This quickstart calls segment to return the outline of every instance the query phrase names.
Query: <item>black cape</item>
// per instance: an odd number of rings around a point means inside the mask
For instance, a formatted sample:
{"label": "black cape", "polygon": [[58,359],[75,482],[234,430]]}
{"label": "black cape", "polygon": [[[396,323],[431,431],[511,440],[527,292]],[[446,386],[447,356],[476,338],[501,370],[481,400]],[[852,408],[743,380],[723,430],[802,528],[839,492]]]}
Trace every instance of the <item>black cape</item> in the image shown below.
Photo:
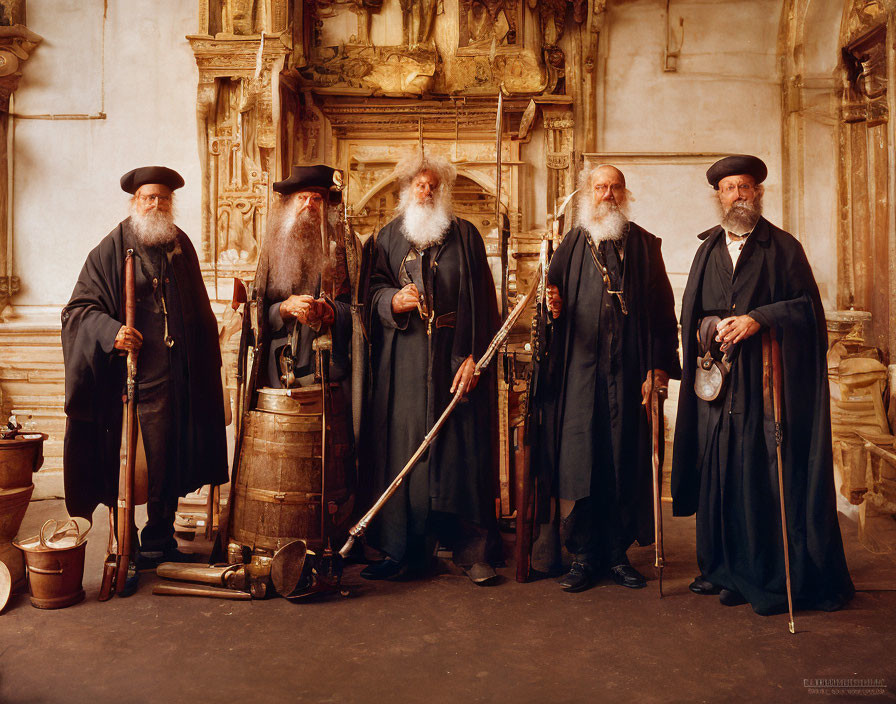
{"label": "black cape", "polygon": [[[65,409],[67,420],[64,447],[64,479],[67,511],[73,516],[90,518],[99,502],[113,507],[117,499],[122,416],[126,377],[125,357],[113,349],[114,340],[124,320],[122,288],[125,251],[134,247],[135,237],[129,218],[121,223],[88,255],[70,300],[62,312],[62,341],[65,369]],[[173,473],[178,479],[177,494],[182,496],[206,484],[220,484],[228,480],[220,352],[216,319],[211,309],[194,248],[186,235],[179,229],[176,241],[181,253],[174,254],[167,272],[177,280],[178,301],[171,302],[169,314],[179,309],[183,320],[173,321],[185,336],[172,347],[171,384],[185,393],[176,393],[177,467]]]}
{"label": "black cape", "polygon": [[[404,466],[451,399],[450,387],[458,367],[471,354],[476,361],[484,352],[498,327],[496,294],[481,235],[469,221],[455,218],[442,245],[429,248],[439,265],[435,299],[435,315],[457,312],[454,327],[435,327],[427,344],[425,326],[416,310],[393,317],[390,299],[403,286],[399,281],[400,266],[412,247],[401,231],[401,219],[394,220],[380,230],[371,249],[370,275],[366,308],[371,345],[371,379],[366,420],[367,471],[371,472],[373,496],[378,496]],[[494,374],[486,369],[476,389],[459,404],[412,475],[412,480],[429,493],[431,510],[456,514],[468,521],[482,525],[494,519],[495,478],[494,473]],[[407,524],[407,482],[384,508],[379,521],[398,527]],[[443,294],[449,287],[456,292],[453,296]]]}
{"label": "black cape", "polygon": [[[682,307],[683,375],[679,399],[672,468],[673,515],[682,516],[697,514],[697,558],[703,575],[715,584],[739,591],[760,614],[786,611],[785,576],[780,518],[774,421],[771,409],[764,408],[762,380],[762,334],[772,326],[781,346],[783,373],[783,469],[793,595],[796,608],[838,608],[855,592],[847,570],[837,516],[833,475],[829,394],[826,359],[827,339],[824,314],[816,282],[799,241],[761,217],[744,246],[734,273],[721,226],[704,232],[690,272]],[[728,315],[750,314],[764,329],[738,345],[725,397],[711,404],[698,399],[694,391],[697,350],[696,331],[699,319],[709,313]]]}
{"label": "black cape", "polygon": [[[641,384],[650,369],[663,369],[672,378],[680,378],[681,370],[678,355],[678,333],[673,294],[661,255],[661,240],[631,222],[625,241],[623,288],[628,315],[621,315],[616,297],[608,293],[590,253],[583,228],[576,227],[567,234],[551,260],[547,282],[557,286],[563,301],[563,313],[552,322],[546,363],[539,370],[540,415],[538,453],[539,514],[545,521],[549,510],[548,499],[553,496],[572,501],[611,490],[625,531],[625,542],[653,543],[652,466],[649,418],[641,405]],[[613,478],[607,486],[592,487],[597,464],[612,466]],[[597,402],[596,385],[606,384],[607,404]],[[576,320],[583,326],[593,318],[588,330],[578,330]],[[601,447],[601,439],[609,439],[611,447]],[[601,308],[607,306],[611,312],[600,316]]]}

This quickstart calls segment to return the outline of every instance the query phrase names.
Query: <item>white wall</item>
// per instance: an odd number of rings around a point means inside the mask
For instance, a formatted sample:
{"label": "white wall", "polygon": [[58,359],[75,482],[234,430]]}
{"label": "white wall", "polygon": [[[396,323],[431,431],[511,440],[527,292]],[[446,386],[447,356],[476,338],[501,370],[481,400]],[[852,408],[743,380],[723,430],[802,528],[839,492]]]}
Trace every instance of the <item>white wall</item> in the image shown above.
{"label": "white wall", "polygon": [[16,114],[98,113],[105,93],[106,120],[15,120],[14,204],[15,271],[22,279],[22,290],[14,305],[59,307],[67,301],[86,255],[126,215],[127,195],[120,190],[119,177],[127,171],[141,165],[164,164],[182,173],[187,185],[177,193],[178,222],[199,247],[200,173],[195,112],[198,71],[186,35],[197,32],[197,3],[191,0],[154,0],[150,2],[109,2],[105,31],[105,57],[103,61],[103,0],[55,0],[28,3],[28,27],[44,38],[25,66],[23,79],[15,97]]}
{"label": "white wall", "polygon": [[[704,173],[715,157],[684,156],[688,153],[751,153],[763,158],[769,168],[764,207],[767,218],[781,225],[781,87],[776,58],[782,0],[672,0],[670,13],[675,35],[679,34],[678,17],[684,17],[684,39],[676,73],[662,71],[666,32],[664,0],[622,0],[610,3],[603,40],[606,59],[599,148],[602,153],[625,153],[608,159],[620,164],[634,197],[633,220],[664,239],[663,254],[679,301],[698,240],[695,235],[719,222]],[[675,153],[679,156],[636,156],[653,153]]]}

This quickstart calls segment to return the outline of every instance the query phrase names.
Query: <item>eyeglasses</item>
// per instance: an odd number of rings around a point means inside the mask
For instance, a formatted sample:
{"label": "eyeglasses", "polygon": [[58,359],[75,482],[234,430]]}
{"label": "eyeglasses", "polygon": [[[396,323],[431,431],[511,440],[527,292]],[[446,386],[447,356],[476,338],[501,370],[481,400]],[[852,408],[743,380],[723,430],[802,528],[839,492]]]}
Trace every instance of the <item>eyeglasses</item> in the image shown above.
{"label": "eyeglasses", "polygon": [[141,195],[137,197],[141,202],[146,203],[152,202],[154,199],[160,203],[169,203],[173,200],[171,195],[149,194],[147,195]]}
{"label": "eyeglasses", "polygon": [[724,194],[730,194],[736,191],[741,193],[748,194],[758,189],[756,186],[748,184],[740,184],[738,185],[730,184],[720,189]]}

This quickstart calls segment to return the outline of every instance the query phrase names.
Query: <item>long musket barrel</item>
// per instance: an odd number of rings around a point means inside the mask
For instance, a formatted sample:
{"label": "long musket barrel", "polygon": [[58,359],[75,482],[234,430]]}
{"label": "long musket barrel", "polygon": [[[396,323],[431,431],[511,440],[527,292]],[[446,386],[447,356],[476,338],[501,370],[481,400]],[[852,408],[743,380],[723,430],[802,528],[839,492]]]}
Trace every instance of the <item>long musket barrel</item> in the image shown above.
{"label": "long musket barrel", "polygon": [[[343,558],[348,555],[357,539],[363,536],[372,520],[397,490],[422,455],[429,446],[463,396],[465,388],[459,386],[449,404],[424,438],[421,444],[404,467],[377,501],[355,526],[350,529],[348,538],[339,553]],[[536,281],[527,294],[514,308],[490,343],[485,352],[475,365],[474,376],[480,375],[482,370],[487,366],[517,320],[534,297],[539,283],[537,275]]]}
{"label": "long musket barrel", "polygon": [[653,497],[655,540],[655,566],[658,576],[660,598],[663,598],[663,575],[664,561],[663,528],[661,495],[662,489],[662,467],[660,461],[660,452],[664,438],[664,425],[663,404],[667,396],[668,391],[666,387],[655,387],[655,379],[652,378],[652,388],[650,400],[650,410],[652,445],[652,461]]}
{"label": "long musket barrel", "polygon": [[789,619],[789,630],[791,634],[795,634],[790,568],[789,547],[783,478],[783,458],[782,454],[783,438],[782,409],[782,362],[780,345],[775,335],[773,326],[763,340],[763,346],[770,349],[772,384],[772,398],[774,415],[778,481],[782,535]]}
{"label": "long musket barrel", "polygon": [[[119,482],[118,513],[118,547],[115,584],[117,593],[123,591],[128,574],[131,549],[131,525],[133,521],[133,498],[137,434],[136,397],[137,352],[129,351],[127,355],[126,456],[125,471]],[[134,252],[130,248],[126,254],[124,270],[125,318],[125,327],[134,328],[136,313],[136,300],[134,264]]]}

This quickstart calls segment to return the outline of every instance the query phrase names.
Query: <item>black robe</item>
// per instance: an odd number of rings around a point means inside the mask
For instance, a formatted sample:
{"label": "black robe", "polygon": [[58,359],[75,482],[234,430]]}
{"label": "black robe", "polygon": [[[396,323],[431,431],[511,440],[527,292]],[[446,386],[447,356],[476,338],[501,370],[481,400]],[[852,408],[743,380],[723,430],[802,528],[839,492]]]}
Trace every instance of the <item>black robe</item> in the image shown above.
{"label": "black robe", "polygon": [[[548,498],[576,500],[591,496],[610,502],[618,513],[622,545],[653,543],[652,464],[649,419],[641,403],[641,385],[650,369],[662,369],[672,378],[680,378],[677,329],[673,294],[661,255],[661,240],[631,222],[624,245],[623,292],[628,315],[622,315],[616,295],[609,294],[590,252],[583,229],[577,226],[567,234],[551,260],[547,282],[558,287],[564,305],[560,316],[552,322],[546,363],[539,372],[546,375],[538,381],[541,408],[538,450],[539,513],[544,521],[549,513]],[[604,262],[612,269],[616,261],[613,243],[597,243]]]}
{"label": "black robe", "polygon": [[[732,277],[732,265],[721,226],[704,232],[690,272],[682,307],[684,369],[679,400],[672,469],[673,514],[680,517],[697,513],[697,558],[702,573],[711,583],[740,592],[760,614],[786,611],[785,575],[780,517],[774,420],[771,409],[764,408],[762,365],[762,336],[772,326],[781,346],[783,371],[783,468],[793,597],[796,608],[839,608],[854,592],[847,568],[838,524],[833,476],[829,392],[826,358],[827,340],[825,320],[817,285],[799,241],[761,217],[745,244]],[[722,316],[748,314],[760,323],[763,330],[737,345],[725,396],[712,404],[698,399],[694,391],[697,350],[696,331],[699,319],[710,313]]]}
{"label": "black robe", "polygon": [[[403,285],[399,281],[400,266],[412,247],[401,231],[401,219],[393,220],[380,231],[372,248],[367,309],[371,342],[371,380],[366,428],[367,470],[372,473],[372,493],[377,497],[400,471],[451,399],[450,387],[460,364],[471,354],[475,361],[483,354],[498,327],[496,294],[481,235],[469,221],[455,218],[443,243],[426,251],[435,261],[433,292],[435,316],[456,312],[454,326],[433,326],[431,338],[426,333],[426,325],[416,310],[393,316],[390,300]],[[475,390],[458,405],[427,452],[394,497],[386,504],[371,531],[371,542],[390,552],[378,538],[378,529],[395,536],[407,530],[421,535],[428,510],[450,513],[479,526],[493,521],[495,488],[493,438],[495,416],[492,400],[494,374],[486,369]]]}
{"label": "black robe", "polygon": [[[65,369],[65,410],[67,418],[64,446],[64,479],[67,511],[73,516],[90,518],[99,502],[113,507],[118,495],[123,398],[126,379],[125,357],[112,347],[124,319],[122,285],[126,249],[135,247],[135,235],[128,219],[122,222],[89,253],[69,301],[62,311],[62,341]],[[177,242],[180,252],[172,255],[167,274],[176,280],[174,299],[169,300],[169,324],[182,335],[171,349],[170,382],[174,388],[177,467],[168,475],[177,477],[176,493],[182,496],[207,484],[220,484],[228,480],[228,470],[218,331],[194,249],[188,237],[178,229]]]}

